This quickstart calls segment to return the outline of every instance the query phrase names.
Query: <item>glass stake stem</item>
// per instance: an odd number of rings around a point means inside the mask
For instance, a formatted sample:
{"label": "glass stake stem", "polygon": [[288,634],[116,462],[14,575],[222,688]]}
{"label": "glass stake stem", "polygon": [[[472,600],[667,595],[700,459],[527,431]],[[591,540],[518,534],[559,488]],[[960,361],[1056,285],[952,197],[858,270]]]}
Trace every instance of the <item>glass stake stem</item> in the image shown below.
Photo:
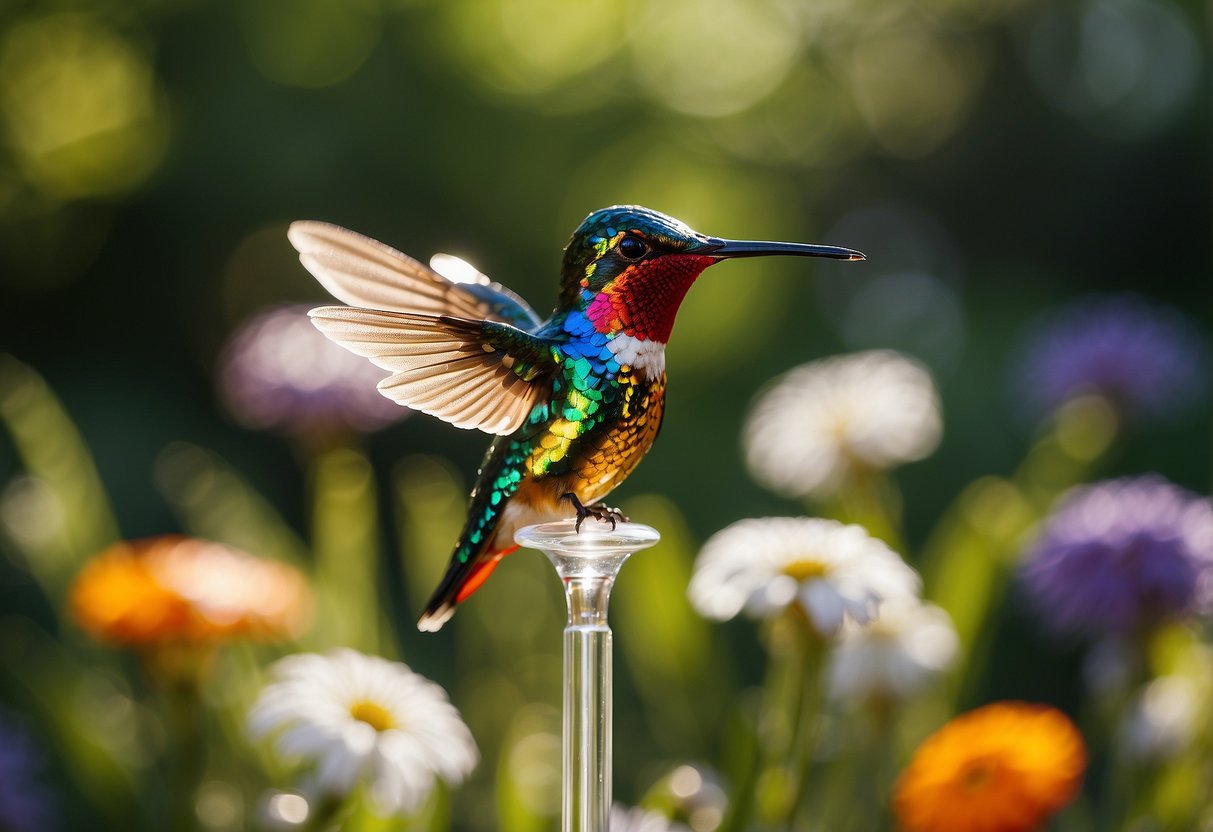
{"label": "glass stake stem", "polygon": [[587,519],[577,533],[571,520],[526,527],[517,532],[516,541],[523,546],[543,551],[552,563],[565,588],[568,612],[563,649],[564,675],[563,715],[562,832],[607,832],[612,795],[612,637],[607,618],[610,593],[621,565],[633,552],[655,545],[661,536],[651,527],[632,523],[618,523],[613,530],[608,523]]}

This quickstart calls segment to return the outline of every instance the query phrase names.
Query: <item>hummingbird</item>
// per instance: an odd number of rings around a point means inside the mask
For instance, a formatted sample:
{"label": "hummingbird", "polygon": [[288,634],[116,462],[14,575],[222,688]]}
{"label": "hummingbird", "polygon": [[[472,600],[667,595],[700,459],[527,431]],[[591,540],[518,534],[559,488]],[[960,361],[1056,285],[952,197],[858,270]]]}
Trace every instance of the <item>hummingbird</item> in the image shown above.
{"label": "hummingbird", "polygon": [[626,519],[617,510],[598,504],[634,470],[657,436],[663,419],[666,389],[665,350],[683,297],[705,269],[723,260],[778,254],[862,261],[864,254],[847,248],[812,244],[732,240],[702,235],[675,218],[641,206],[614,206],[591,212],[572,235],[563,252],[558,305],[544,320],[516,293],[480,274],[460,284],[384,244],[333,224],[311,221],[293,222],[287,233],[303,264],[343,306],[323,306],[308,313],[314,325],[330,339],[391,373],[377,387],[385,397],[465,429],[476,429],[493,435],[470,496],[466,520],[446,572],[416,625],[423,631],[437,631],[488,577],[503,557],[517,549],[513,534],[522,526],[576,516],[576,529],[589,517],[612,523]]}

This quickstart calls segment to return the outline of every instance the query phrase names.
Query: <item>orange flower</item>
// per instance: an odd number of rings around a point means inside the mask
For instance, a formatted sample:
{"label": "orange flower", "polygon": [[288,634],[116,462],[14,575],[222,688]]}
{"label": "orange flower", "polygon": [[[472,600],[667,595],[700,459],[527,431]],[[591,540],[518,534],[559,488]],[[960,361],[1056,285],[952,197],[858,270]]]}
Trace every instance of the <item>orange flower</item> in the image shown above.
{"label": "orange flower", "polygon": [[302,574],[283,563],[259,559],[222,544],[177,536],[162,536],[139,541],[118,543],[100,553],[81,571],[71,589],[70,602],[75,619],[81,628],[100,640],[131,646],[150,646],[173,642],[210,643],[242,637],[273,639],[297,633],[305,621],[311,598]]}
{"label": "orange flower", "polygon": [[905,832],[1029,832],[1073,798],[1086,765],[1086,749],[1077,728],[1063,713],[1051,707],[1020,702],[999,702],[960,715],[923,741],[893,789],[893,811]]}

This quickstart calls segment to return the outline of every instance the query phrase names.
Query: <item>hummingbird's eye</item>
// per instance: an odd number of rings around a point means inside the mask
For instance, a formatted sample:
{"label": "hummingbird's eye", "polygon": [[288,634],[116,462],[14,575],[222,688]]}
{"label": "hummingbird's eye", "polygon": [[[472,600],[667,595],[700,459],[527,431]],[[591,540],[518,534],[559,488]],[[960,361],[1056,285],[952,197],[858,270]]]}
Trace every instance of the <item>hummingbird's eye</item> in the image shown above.
{"label": "hummingbird's eye", "polygon": [[635,237],[626,236],[618,243],[618,252],[625,258],[629,260],[638,260],[646,255],[649,251],[649,246],[641,240]]}

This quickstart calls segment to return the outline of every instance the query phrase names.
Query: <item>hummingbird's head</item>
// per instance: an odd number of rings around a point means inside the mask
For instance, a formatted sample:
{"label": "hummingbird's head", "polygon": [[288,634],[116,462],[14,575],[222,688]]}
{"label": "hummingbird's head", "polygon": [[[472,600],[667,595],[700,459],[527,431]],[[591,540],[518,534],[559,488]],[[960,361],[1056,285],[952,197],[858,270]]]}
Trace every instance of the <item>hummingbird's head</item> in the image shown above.
{"label": "hummingbird's head", "polygon": [[678,307],[691,285],[704,269],[723,259],[780,254],[850,260],[864,260],[864,255],[851,249],[805,244],[727,240],[703,235],[674,218],[642,206],[614,206],[592,212],[574,233],[565,249],[562,270],[561,308],[584,311],[599,332],[623,332],[640,339],[667,342]]}

